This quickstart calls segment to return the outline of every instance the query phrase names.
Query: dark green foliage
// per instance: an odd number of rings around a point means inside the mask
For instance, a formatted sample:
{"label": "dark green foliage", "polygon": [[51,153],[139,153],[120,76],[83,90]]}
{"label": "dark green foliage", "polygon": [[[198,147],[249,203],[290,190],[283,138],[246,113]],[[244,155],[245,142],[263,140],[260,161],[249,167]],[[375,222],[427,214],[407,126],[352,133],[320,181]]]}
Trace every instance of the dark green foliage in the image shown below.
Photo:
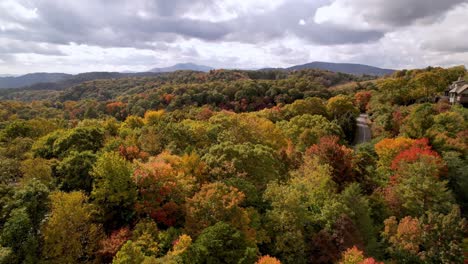
{"label": "dark green foliage", "polygon": [[14,121],[10,123],[1,131],[0,132],[0,141],[6,141],[14,139],[18,137],[29,137],[33,135],[33,132],[34,128],[30,125],[24,121],[19,120],[21,121]]}
{"label": "dark green foliage", "polygon": [[235,145],[229,142],[225,142],[211,147],[208,153],[203,158],[204,161],[213,168],[227,163],[232,162],[237,171],[243,173],[247,173],[246,177],[258,188],[264,188],[267,182],[271,180],[280,178],[284,169],[284,168],[276,156],[271,148],[261,145],[248,143]]}
{"label": "dark green foliage", "polygon": [[66,154],[71,151],[76,151],[80,152],[85,151],[91,151],[95,152],[103,146],[104,140],[104,135],[103,131],[99,128],[95,127],[78,127],[74,129],[63,133],[54,141],[53,146],[53,154],[56,156],[62,156]]}
{"label": "dark green foliage", "polygon": [[39,244],[40,238],[37,231],[48,209],[49,199],[48,197],[49,193],[49,189],[38,181],[33,180],[23,187],[17,190],[11,202],[8,206],[10,210],[6,221],[1,229],[0,240],[1,245],[10,249],[10,254],[4,259],[2,263],[36,263],[38,259]]}
{"label": "dark green foliage", "polygon": [[86,193],[90,193],[92,188],[92,178],[90,173],[94,164],[96,160],[96,155],[90,151],[86,151],[80,152],[72,151],[68,156],[58,163],[55,169],[55,177],[57,177],[59,188],[65,191],[82,190],[86,192]]}
{"label": "dark green foliage", "polygon": [[237,264],[246,263],[253,263],[257,257],[257,249],[248,243],[242,232],[223,222],[219,222],[211,227],[206,228],[192,245],[186,259],[192,263],[204,263],[208,264],[225,263],[233,263]]}

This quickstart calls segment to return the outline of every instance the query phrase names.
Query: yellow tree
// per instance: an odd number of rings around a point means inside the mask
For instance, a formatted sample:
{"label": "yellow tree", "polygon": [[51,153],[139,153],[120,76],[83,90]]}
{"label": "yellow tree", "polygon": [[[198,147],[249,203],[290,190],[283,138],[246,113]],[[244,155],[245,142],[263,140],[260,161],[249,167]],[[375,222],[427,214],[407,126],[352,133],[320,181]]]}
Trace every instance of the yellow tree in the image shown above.
{"label": "yellow tree", "polygon": [[44,261],[48,263],[92,263],[99,248],[99,242],[103,236],[101,226],[93,223],[91,213],[91,207],[87,202],[87,197],[81,192],[73,192],[69,193],[61,192],[51,193],[51,211],[47,221],[42,228],[42,232],[44,240],[43,253]]}

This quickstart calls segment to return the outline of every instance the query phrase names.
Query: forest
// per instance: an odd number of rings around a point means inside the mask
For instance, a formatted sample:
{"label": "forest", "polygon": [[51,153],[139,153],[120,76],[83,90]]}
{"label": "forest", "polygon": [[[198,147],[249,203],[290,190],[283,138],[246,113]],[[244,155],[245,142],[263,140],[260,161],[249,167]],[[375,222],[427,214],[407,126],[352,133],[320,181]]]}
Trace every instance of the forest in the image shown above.
{"label": "forest", "polygon": [[[468,212],[468,110],[445,99],[438,100],[450,84],[461,77],[468,81],[467,69],[461,66],[449,68],[430,67],[423,69],[398,71],[387,77],[358,76],[319,70],[277,71],[213,70],[207,73],[184,71],[158,75],[87,81],[70,87],[50,89],[46,87],[0,90],[0,263],[114,263],[119,264],[196,263],[282,264],[331,263],[356,264],[389,263],[466,263],[468,256],[467,216]],[[372,133],[372,141],[355,145],[356,117],[367,112]]]}

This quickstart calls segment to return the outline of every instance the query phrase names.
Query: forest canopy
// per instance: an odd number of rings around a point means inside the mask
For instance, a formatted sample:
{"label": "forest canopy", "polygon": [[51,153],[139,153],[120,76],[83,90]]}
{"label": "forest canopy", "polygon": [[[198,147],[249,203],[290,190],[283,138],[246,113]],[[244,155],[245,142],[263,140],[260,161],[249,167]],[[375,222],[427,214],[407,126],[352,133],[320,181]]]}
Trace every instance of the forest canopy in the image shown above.
{"label": "forest canopy", "polygon": [[[396,71],[393,75],[376,79],[317,70],[283,71],[257,71],[213,70],[207,73],[184,71],[152,77],[138,77],[89,81],[63,90],[17,90],[1,91],[0,107],[0,263],[328,263],[463,263],[467,245],[468,185],[468,110],[460,105],[452,105],[442,97],[449,84],[468,73],[464,67]],[[355,145],[356,119],[362,113],[368,113],[372,137],[370,141]]]}

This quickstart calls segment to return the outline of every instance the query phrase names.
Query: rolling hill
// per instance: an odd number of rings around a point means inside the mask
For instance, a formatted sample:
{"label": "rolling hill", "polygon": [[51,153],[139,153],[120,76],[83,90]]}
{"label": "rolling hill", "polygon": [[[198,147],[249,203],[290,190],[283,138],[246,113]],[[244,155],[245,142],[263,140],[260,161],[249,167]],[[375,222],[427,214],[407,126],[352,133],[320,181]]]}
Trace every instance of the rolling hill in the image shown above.
{"label": "rolling hill", "polygon": [[335,72],[339,72],[356,75],[367,75],[382,76],[392,74],[395,70],[388,69],[384,69],[367,65],[360,64],[344,63],[317,62],[312,62],[307,64],[297,65],[285,69],[287,70],[291,70],[314,69],[318,69],[327,70]]}
{"label": "rolling hill", "polygon": [[0,77],[0,88],[17,88],[21,87],[28,86],[38,83],[53,83],[65,80],[73,75],[61,73],[31,73],[29,74],[13,77]]}

